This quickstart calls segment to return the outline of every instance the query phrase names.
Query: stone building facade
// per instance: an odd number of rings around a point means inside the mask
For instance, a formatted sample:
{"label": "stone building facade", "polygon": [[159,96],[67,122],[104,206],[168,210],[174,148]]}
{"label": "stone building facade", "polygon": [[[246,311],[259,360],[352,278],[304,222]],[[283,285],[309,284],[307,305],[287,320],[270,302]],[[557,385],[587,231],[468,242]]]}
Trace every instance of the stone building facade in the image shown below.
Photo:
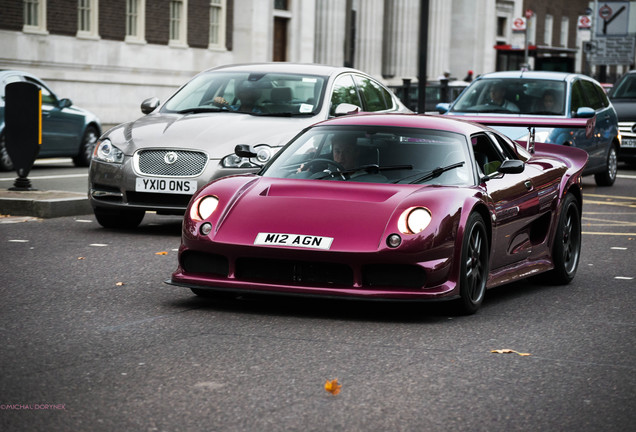
{"label": "stone building facade", "polygon": [[[399,85],[405,77],[416,81],[418,74],[420,0],[0,0],[0,68],[26,70],[46,80],[59,96],[71,98],[75,103],[96,113],[105,125],[113,125],[140,116],[139,105],[143,99],[156,96],[163,100],[196,73],[212,67],[233,63],[284,61],[352,66],[365,71],[389,84]],[[501,62],[501,50],[495,49],[495,45],[519,46],[523,38],[511,30],[511,21],[529,7],[534,7],[540,15],[558,3],[544,0],[429,0],[429,12],[426,78],[435,79],[446,70],[460,80],[470,68],[475,75],[510,66]],[[567,48],[574,57],[580,43],[571,17]],[[582,8],[585,0],[564,0],[574,15]],[[552,11],[553,23],[560,22],[562,16]],[[536,35],[546,34],[537,23]],[[577,60],[574,68],[581,70],[581,61]],[[559,41],[559,29],[552,35]]]}

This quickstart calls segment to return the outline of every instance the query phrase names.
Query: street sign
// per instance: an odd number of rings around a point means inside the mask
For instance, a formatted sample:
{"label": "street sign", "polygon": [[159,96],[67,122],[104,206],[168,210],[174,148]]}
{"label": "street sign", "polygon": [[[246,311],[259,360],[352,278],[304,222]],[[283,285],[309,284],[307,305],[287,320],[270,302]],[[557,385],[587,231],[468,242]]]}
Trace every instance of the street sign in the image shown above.
{"label": "street sign", "polygon": [[634,63],[634,52],[636,44],[636,37],[632,36],[608,36],[606,37],[598,37],[591,43],[584,45],[584,49],[588,54],[588,59],[591,64],[598,65],[624,65]]}
{"label": "street sign", "polygon": [[587,30],[591,29],[591,17],[587,15],[582,15],[578,16],[578,29],[587,29]]}
{"label": "street sign", "polygon": [[596,13],[597,18],[595,26],[595,35],[600,37],[605,36],[612,36],[627,35],[629,23],[629,10],[630,2],[626,1],[617,1],[615,2],[607,2],[599,3]]}
{"label": "street sign", "polygon": [[524,18],[518,17],[513,20],[512,25],[512,30],[516,32],[521,31],[525,31],[526,29],[526,19]]}
{"label": "street sign", "polygon": [[530,19],[533,15],[534,14],[532,10],[531,9],[527,9],[525,12],[525,17],[528,19]]}

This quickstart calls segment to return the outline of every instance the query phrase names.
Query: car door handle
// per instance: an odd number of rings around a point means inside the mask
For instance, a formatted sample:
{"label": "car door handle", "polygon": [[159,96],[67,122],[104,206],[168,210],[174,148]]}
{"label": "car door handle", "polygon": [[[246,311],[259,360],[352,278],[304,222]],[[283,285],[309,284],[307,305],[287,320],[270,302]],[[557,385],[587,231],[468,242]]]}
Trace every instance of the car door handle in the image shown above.
{"label": "car door handle", "polygon": [[42,115],[43,117],[47,117],[51,115],[50,114],[48,111],[42,111]]}
{"label": "car door handle", "polygon": [[524,183],[525,187],[529,190],[532,190],[533,189],[533,185],[531,181],[530,182],[529,180]]}

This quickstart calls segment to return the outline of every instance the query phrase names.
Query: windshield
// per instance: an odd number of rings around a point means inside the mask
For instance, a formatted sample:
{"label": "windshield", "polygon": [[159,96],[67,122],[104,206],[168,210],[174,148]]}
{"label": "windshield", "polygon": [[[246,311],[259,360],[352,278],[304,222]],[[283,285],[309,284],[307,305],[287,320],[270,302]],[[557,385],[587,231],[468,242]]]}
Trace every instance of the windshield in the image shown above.
{"label": "windshield", "polygon": [[566,102],[566,83],[562,81],[539,79],[482,79],[474,82],[460,97],[452,107],[451,112],[476,113],[497,113],[541,115],[565,115]]}
{"label": "windshield", "polygon": [[626,78],[619,82],[617,86],[612,89],[611,98],[614,99],[636,99],[636,74],[629,74]]}
{"label": "windshield", "polygon": [[419,183],[449,185],[473,185],[473,179],[469,161],[467,139],[464,135],[442,131],[382,126],[318,126],[305,131],[279,153],[274,160],[261,174],[265,177],[382,183]]}
{"label": "windshield", "polygon": [[173,112],[185,114],[192,113],[223,111],[256,115],[309,116],[316,114],[319,110],[327,77],[294,74],[234,72],[213,71],[196,76],[167,101],[161,112]]}

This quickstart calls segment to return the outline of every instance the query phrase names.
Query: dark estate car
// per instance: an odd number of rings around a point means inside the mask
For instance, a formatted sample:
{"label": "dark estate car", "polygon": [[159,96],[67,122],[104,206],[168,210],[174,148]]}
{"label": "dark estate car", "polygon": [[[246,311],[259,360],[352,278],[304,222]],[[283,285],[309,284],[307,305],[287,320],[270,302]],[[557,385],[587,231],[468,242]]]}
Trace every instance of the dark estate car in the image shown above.
{"label": "dark estate car", "polygon": [[[601,85],[586,75],[569,73],[532,71],[512,71],[484,74],[474,80],[452,105],[438,104],[439,111],[451,115],[471,115],[502,116],[510,118],[531,116],[557,118],[593,118],[593,133],[569,128],[536,128],[536,142],[573,146],[585,150],[590,156],[583,175],[594,174],[596,183],[602,186],[609,186],[614,183],[617,171],[617,155],[620,147],[617,114]],[[494,126],[514,140],[525,140],[528,134],[528,128],[513,126]]]}
{"label": "dark estate car", "polygon": [[89,166],[94,147],[101,132],[101,125],[99,120],[95,115],[72,104],[71,100],[65,98],[61,99],[56,96],[45,83],[29,73],[12,70],[0,71],[0,171],[9,171],[13,169],[13,163],[7,152],[4,133],[5,121],[4,113],[5,107],[5,86],[10,83],[23,81],[33,83],[39,86],[42,92],[42,143],[39,150],[38,157],[72,157],[75,166]]}
{"label": "dark estate car", "polygon": [[[155,211],[160,214],[183,214],[190,199],[196,190],[215,178],[256,171],[283,145],[307,126],[330,117],[359,111],[376,112],[410,112],[390,90],[368,75],[350,68],[282,63],[226,66],[219,67],[200,73],[182,87],[161,106],[156,98],[143,101],[142,110],[147,115],[134,121],[117,126],[102,136],[96,148],[89,172],[89,196],[98,222],[105,227],[136,227],[142,220],[146,211]],[[253,145],[259,154],[254,158],[240,157],[233,152],[237,144]]]}
{"label": "dark estate car", "polygon": [[618,154],[618,159],[632,164],[636,164],[636,70],[631,70],[618,81],[609,94],[609,97],[618,115],[618,121],[621,138],[621,147]]}

